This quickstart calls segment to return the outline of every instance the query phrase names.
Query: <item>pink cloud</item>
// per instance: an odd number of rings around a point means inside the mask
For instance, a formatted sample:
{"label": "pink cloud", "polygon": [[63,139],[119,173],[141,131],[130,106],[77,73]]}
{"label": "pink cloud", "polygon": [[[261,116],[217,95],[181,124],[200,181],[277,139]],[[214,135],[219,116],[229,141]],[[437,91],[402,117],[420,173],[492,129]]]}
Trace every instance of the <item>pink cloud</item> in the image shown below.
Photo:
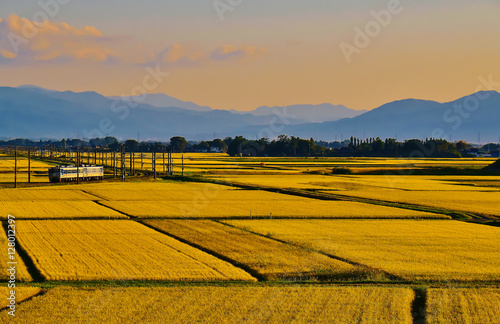
{"label": "pink cloud", "polygon": [[59,23],[47,21],[41,25],[28,19],[13,14],[4,19],[0,19],[0,53],[1,57],[6,58],[10,61],[22,64],[31,63],[39,61],[80,61],[105,62],[116,57],[110,47],[110,40],[104,38],[102,33],[96,28],[92,26],[85,26],[82,28],[75,27],[63,22]]}
{"label": "pink cloud", "polygon": [[147,50],[139,43],[125,37],[109,37],[93,26],[76,27],[64,22],[53,22],[47,21],[41,24],[13,14],[4,19],[0,19],[0,63],[17,65],[53,62],[63,63],[74,62],[107,63],[124,63],[144,65],[153,65],[188,66],[206,63],[211,60],[221,61],[233,59],[259,58],[268,52],[267,47],[223,45],[212,51],[202,51],[195,47],[177,43],[170,45],[161,51],[148,55]]}

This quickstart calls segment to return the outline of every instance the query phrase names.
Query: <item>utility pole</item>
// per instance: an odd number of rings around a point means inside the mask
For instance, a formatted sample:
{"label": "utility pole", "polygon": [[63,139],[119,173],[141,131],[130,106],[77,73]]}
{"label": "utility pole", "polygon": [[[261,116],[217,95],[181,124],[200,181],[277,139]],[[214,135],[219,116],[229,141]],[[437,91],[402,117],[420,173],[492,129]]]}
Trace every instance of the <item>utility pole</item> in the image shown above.
{"label": "utility pole", "polygon": [[78,185],[80,181],[79,177],[79,173],[80,159],[80,150],[78,147],[76,159],[77,169],[77,183]]}
{"label": "utility pole", "polygon": [[126,181],[125,180],[126,169],[125,162],[125,148],[126,147],[122,146],[121,151],[121,162],[122,166],[121,168],[122,176],[122,182]]}
{"label": "utility pole", "polygon": [[15,148],[15,169],[14,167],[15,175],[14,184],[14,188],[17,188],[17,145]]}
{"label": "utility pole", "polygon": [[28,183],[31,183],[31,147],[28,147]]}
{"label": "utility pole", "polygon": [[182,162],[181,175],[184,176],[184,158],[182,153],[181,159],[182,157]]}
{"label": "utility pole", "polygon": [[130,156],[130,174],[131,176],[135,175],[133,173],[133,154],[132,149],[131,147]]}
{"label": "utility pole", "polygon": [[116,159],[116,152],[115,149],[112,153],[112,165],[114,176],[115,180],[117,176]]}
{"label": "utility pole", "polygon": [[168,163],[167,161],[168,165],[168,175],[171,176],[173,172],[172,163],[172,153],[170,150],[168,153]]}
{"label": "utility pole", "polygon": [[173,147],[170,155],[171,168],[170,166],[171,172],[172,176],[173,174],[173,155],[174,151],[173,153]]}
{"label": "utility pole", "polygon": [[152,168],[153,170],[154,180],[156,180],[156,153],[157,152],[153,151],[152,160]]}

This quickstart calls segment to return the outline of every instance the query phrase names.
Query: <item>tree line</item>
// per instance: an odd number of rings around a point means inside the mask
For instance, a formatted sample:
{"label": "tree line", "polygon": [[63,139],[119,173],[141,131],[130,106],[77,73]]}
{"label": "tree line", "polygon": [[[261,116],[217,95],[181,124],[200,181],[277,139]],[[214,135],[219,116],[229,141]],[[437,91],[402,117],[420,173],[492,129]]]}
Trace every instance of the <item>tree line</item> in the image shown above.
{"label": "tree line", "polygon": [[[362,139],[355,137],[339,142],[316,141],[312,138],[308,139],[284,135],[279,135],[275,140],[264,138],[256,140],[248,139],[242,136],[230,137],[208,141],[188,142],[184,137],[176,136],[171,138],[169,142],[155,142],[147,141],[139,142],[133,139],[129,139],[125,141],[120,141],[114,137],[96,138],[88,140],[76,139],[63,139],[59,141],[50,140],[44,141],[33,141],[26,139],[16,139],[5,141],[0,141],[0,146],[15,146],[32,147],[40,149],[47,148],[65,150],[71,150],[82,149],[86,150],[101,149],[112,151],[119,151],[123,147],[128,152],[224,152],[232,156],[279,157],[359,157],[363,156],[374,157],[464,157],[468,156],[473,146],[463,141],[449,142],[444,139],[413,139],[400,142],[393,138],[383,140],[378,137]],[[488,151],[500,149],[500,145],[491,143],[481,148],[475,148],[476,151],[483,149]]]}

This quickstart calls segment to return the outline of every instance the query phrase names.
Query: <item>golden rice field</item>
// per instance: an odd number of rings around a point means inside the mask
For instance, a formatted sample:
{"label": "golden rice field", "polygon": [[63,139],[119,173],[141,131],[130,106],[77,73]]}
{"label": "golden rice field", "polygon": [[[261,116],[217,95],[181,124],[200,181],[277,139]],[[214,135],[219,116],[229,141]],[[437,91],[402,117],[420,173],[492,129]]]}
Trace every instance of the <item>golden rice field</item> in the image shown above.
{"label": "golden rice field", "polygon": [[481,281],[500,280],[500,260],[497,255],[500,244],[500,228],[447,220],[422,221],[406,220],[255,220],[251,221],[233,220],[225,223],[305,247],[333,255],[377,269],[381,269],[406,280],[442,280]]}
{"label": "golden rice field", "polygon": [[14,216],[19,219],[46,219],[69,218],[93,218],[116,219],[120,218],[125,219],[129,217],[91,201],[80,200],[70,201],[56,200],[24,201],[0,201],[0,219],[6,219],[9,214]]}
{"label": "golden rice field", "polygon": [[[62,287],[51,289],[46,293],[18,306],[16,323],[32,323],[35,317],[39,323],[53,323],[57,322],[74,323],[242,323],[368,323],[392,324],[412,323],[411,304],[414,296],[412,290],[403,288],[320,287],[182,287],[160,288],[92,288],[82,289]],[[0,319],[5,322],[9,318],[5,310],[0,313]]]}
{"label": "golden rice field", "polygon": [[149,220],[144,223],[206,249],[212,251],[246,266],[267,279],[292,278],[310,278],[317,279],[322,277],[333,278],[337,277],[354,278],[359,277],[364,271],[360,268],[315,252],[306,250],[295,246],[282,243],[216,222],[199,220]]}
{"label": "golden rice field", "polygon": [[[151,180],[124,182],[83,182],[77,186],[76,184],[72,183],[56,186],[47,186],[23,188],[23,190],[33,190],[38,191],[55,190],[54,187],[58,190],[82,190],[92,195],[93,193],[101,195],[101,199],[116,199],[120,200],[120,193],[125,193],[129,190],[136,191],[132,194],[138,194],[141,196],[135,196],[137,200],[148,199],[149,194],[148,191],[155,192],[160,191],[170,195],[177,192],[185,191],[187,195],[201,193],[206,193],[207,196],[213,196],[213,192],[217,192],[223,190],[239,190],[239,188],[207,183],[185,182],[157,179],[159,180]],[[126,197],[130,199],[135,197]]]}
{"label": "golden rice field", "polygon": [[193,183],[189,183],[178,185],[164,184],[163,188],[156,186],[137,186],[135,183],[124,186],[128,189],[116,189],[112,188],[104,189],[89,189],[86,191],[95,196],[106,200],[135,202],[136,201],[156,201],[160,200],[173,202],[178,201],[209,200],[221,202],[234,200],[259,202],[260,201],[292,201],[297,199],[298,197],[257,190],[239,190],[228,187],[209,184]]}
{"label": "golden rice field", "polygon": [[[407,191],[430,191],[434,192],[451,191],[486,191],[487,189],[483,187],[468,186],[464,185],[460,182],[461,177],[446,178],[433,176],[413,176],[379,175],[375,176],[363,175],[353,175],[349,176],[343,175],[325,177],[325,182],[312,182],[320,187],[332,188],[338,190],[355,190],[378,189],[399,189]],[[491,176],[486,178],[500,180],[500,177]],[[492,187],[490,190],[500,192],[500,191]]]}
{"label": "golden rice field", "polygon": [[[41,289],[37,287],[26,287],[15,287],[15,295],[17,303],[21,302],[39,293]],[[10,301],[6,298],[10,298],[13,288],[9,288],[7,285],[0,287],[0,310],[7,306]]]}
{"label": "golden rice field", "polygon": [[[392,207],[336,199],[370,199],[480,214],[493,218],[500,216],[500,176],[426,176],[404,175],[405,168],[448,167],[481,168],[497,159],[283,158],[231,158],[224,154],[184,154],[184,172],[228,182],[234,185],[138,178],[126,182],[110,181],[0,189],[0,244],[5,250],[0,256],[0,264],[8,262],[6,227],[7,214],[16,215],[16,237],[18,246],[16,323],[71,323],[242,323],[417,323],[421,315],[426,314],[425,323],[498,323],[500,304],[500,227],[452,221],[448,216]],[[5,188],[12,179],[13,158],[0,157],[0,182]],[[387,170],[387,175],[330,175],[332,168],[342,166],[358,171]],[[287,188],[317,192],[334,200],[322,200],[278,193]],[[0,322],[10,322],[5,306],[8,291],[5,287],[0,290]],[[135,168],[152,169],[152,154],[143,154],[143,166],[135,153]],[[46,172],[50,164],[32,160],[32,170]],[[181,154],[174,154],[174,172],[180,174]],[[47,174],[32,174],[32,182],[47,182]],[[263,190],[240,189],[239,184],[267,188]],[[157,171],[163,171],[162,156],[157,154]],[[28,161],[20,157],[19,169],[25,171]],[[27,174],[18,173],[19,182],[27,182]],[[1,271],[0,280],[6,285],[7,271]]]}
{"label": "golden rice field", "polygon": [[[93,216],[111,217],[117,214],[113,209],[130,216],[145,218],[180,218],[184,217],[215,218],[248,218],[252,217],[295,218],[403,218],[424,219],[449,218],[448,216],[382,206],[376,206],[357,202],[320,200],[260,190],[244,190],[226,186],[207,183],[160,181],[155,182],[141,182],[89,183],[78,185],[72,185],[58,186],[58,190],[52,187],[28,188],[21,191],[10,189],[7,196],[11,195],[13,200],[18,196],[20,201],[26,197],[30,197],[34,199],[38,196],[48,197],[55,196],[60,197],[53,199],[76,199],[71,204],[94,204],[91,202],[78,202],[77,199],[90,199],[98,201],[100,205],[93,203],[99,208],[103,205],[110,208],[107,213],[89,212]],[[44,213],[47,218],[57,218],[56,214],[50,216]],[[25,202],[21,203],[19,209],[24,206]],[[67,217],[78,217],[76,214]]]}
{"label": "golden rice field", "polygon": [[44,221],[18,221],[17,238],[26,251],[34,260],[35,265],[45,279],[50,280],[146,280],[187,281],[214,280],[241,280],[254,281],[254,278],[242,270],[230,264],[135,222],[120,220],[115,221],[99,220],[65,221],[42,220]]}
{"label": "golden rice field", "polygon": [[500,315],[500,289],[486,288],[471,288],[467,289],[459,288],[451,288],[447,289],[427,289],[427,305],[426,320],[428,324],[443,323],[470,323],[493,324],[499,323]]}
{"label": "golden rice field", "polygon": [[449,191],[436,193],[432,191],[413,191],[391,190],[384,190],[380,189],[378,190],[342,191],[334,192],[334,194],[345,195],[345,196],[365,198],[395,202],[413,204],[465,212],[476,213],[498,217],[500,216],[500,192],[494,191],[483,192],[471,191],[463,192],[465,191]]}
{"label": "golden rice field", "polygon": [[311,189],[329,194],[386,201],[393,202],[411,204],[463,212],[475,213],[499,217],[500,211],[497,207],[500,203],[500,176],[477,177],[465,176],[447,177],[425,176],[382,176],[347,175],[333,176],[311,175],[271,175],[263,177],[262,175],[232,175],[234,176],[212,177],[212,178],[229,182],[258,186],[263,186],[276,188]]}
{"label": "golden rice field", "polygon": [[[9,241],[6,232],[4,228],[0,228],[0,244],[2,251],[0,254],[0,264],[2,265],[2,269],[0,272],[0,282],[5,282],[9,280],[11,273],[6,270],[14,264],[9,264],[6,262],[18,262],[15,265],[15,274],[16,280],[25,281],[31,281],[32,279],[27,269],[23,260],[18,253],[18,249],[15,250],[15,260],[12,260],[8,257],[11,255],[7,252],[12,252],[8,250],[9,246],[8,245]],[[6,224],[2,223],[2,226],[7,226]],[[18,234],[16,227],[16,235]],[[2,298],[2,303],[4,300]],[[13,225],[17,225],[17,223]],[[1,309],[1,303],[0,306]]]}
{"label": "golden rice field", "polygon": [[[15,164],[15,160],[12,156],[7,158],[0,158],[0,171],[6,172],[6,171],[10,172],[14,171]],[[48,168],[54,166],[51,164],[32,159],[30,163],[30,167],[32,172],[37,171],[42,171],[46,172]],[[17,170],[24,172],[28,171],[28,165],[29,163],[27,157],[18,157],[17,164]]]}
{"label": "golden rice field", "polygon": [[[26,183],[29,181],[32,183],[49,183],[48,174],[32,174],[30,179],[28,179],[28,175],[27,172],[23,172],[25,173],[18,173],[17,176],[17,182],[20,183]],[[15,179],[15,177],[14,173],[0,173],[0,183],[6,184],[10,184],[14,183]]]}
{"label": "golden rice field", "polygon": [[37,187],[32,188],[6,189],[2,189],[1,194],[1,201],[60,201],[58,200],[67,201],[96,200],[96,197],[75,188],[74,186],[65,190],[57,189],[53,189],[55,188],[50,186],[43,188],[45,190],[40,190],[41,188]]}
{"label": "golden rice field", "polygon": [[486,176],[482,177],[460,176],[412,176],[390,175],[319,175],[303,174],[291,175],[283,174],[281,175],[246,175],[210,176],[211,179],[221,180],[233,183],[237,183],[278,188],[309,189],[336,191],[357,191],[387,189],[399,189],[407,191],[489,191],[500,192],[499,188],[491,187],[471,186],[469,182],[479,180],[500,181],[500,176]]}
{"label": "golden rice field", "polygon": [[357,202],[313,200],[308,198],[296,197],[296,200],[234,200],[226,201],[207,199],[184,201],[136,201],[132,202],[126,201],[100,201],[101,204],[131,216],[143,218],[249,218],[300,218],[304,219],[311,218],[382,218],[386,219],[397,218],[420,219],[448,219],[448,216],[424,212],[381,206],[376,206]]}

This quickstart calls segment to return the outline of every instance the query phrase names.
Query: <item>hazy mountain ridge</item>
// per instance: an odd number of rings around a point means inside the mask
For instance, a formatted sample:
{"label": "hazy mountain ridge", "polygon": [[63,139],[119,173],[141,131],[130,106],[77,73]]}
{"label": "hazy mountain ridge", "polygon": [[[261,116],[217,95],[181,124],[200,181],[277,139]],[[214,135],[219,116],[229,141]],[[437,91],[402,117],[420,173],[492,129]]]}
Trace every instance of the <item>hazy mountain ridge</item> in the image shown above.
{"label": "hazy mountain ridge", "polygon": [[[141,139],[168,140],[171,136],[179,135],[194,140],[212,139],[218,137],[241,135],[254,139],[261,136],[274,137],[283,134],[331,141],[344,139],[354,136],[361,138],[372,137],[407,139],[414,138],[439,137],[455,140],[462,139],[477,143],[479,132],[483,141],[497,141],[500,135],[500,94],[494,91],[475,94],[447,103],[413,99],[395,101],[364,113],[344,107],[329,104],[317,105],[297,105],[286,107],[260,107],[252,112],[235,112],[212,109],[201,111],[179,107],[158,107],[143,103],[136,105],[121,99],[112,99],[93,92],[78,93],[69,91],[61,92],[30,86],[16,88],[0,87],[0,137],[59,138],[66,137],[79,138],[111,135],[120,138],[137,138],[139,132]],[[338,116],[361,113],[351,118],[347,117],[335,121],[317,122],[303,122],[321,120],[319,116],[327,117],[333,110],[339,112]],[[475,111],[457,110],[456,105],[478,101],[479,105]],[[110,125],[103,128],[100,124],[103,120]],[[487,93],[488,99],[477,100],[484,97]],[[436,130],[442,134],[436,136]]]}
{"label": "hazy mountain ridge", "polygon": [[367,110],[354,110],[341,105],[335,105],[327,103],[316,105],[293,105],[281,107],[274,107],[262,106],[250,112],[248,112],[256,116],[267,116],[279,114],[283,116],[288,116],[292,119],[297,119],[305,122],[314,123],[332,121],[336,121],[345,118],[352,118],[367,112]]}
{"label": "hazy mountain ridge", "polygon": [[144,104],[148,104],[154,107],[160,108],[173,107],[202,112],[212,111],[213,109],[207,106],[201,106],[194,103],[180,100],[162,93],[155,93],[153,94],[147,94],[143,100],[138,100],[132,97],[107,96],[113,100],[121,100],[134,101],[139,102]]}
{"label": "hazy mountain ridge", "polygon": [[[478,100],[479,97],[484,96],[485,92],[469,95],[451,102],[443,103],[432,101],[413,99],[400,100],[383,105],[364,114],[350,119],[345,119],[335,122],[327,122],[319,124],[305,124],[287,127],[286,131],[297,136],[317,136],[326,140],[333,140],[335,135],[343,135],[343,138],[354,136],[361,138],[375,137],[388,138],[411,139],[415,138],[422,139],[433,137],[439,137],[453,140],[466,140],[470,142],[477,142],[480,136],[482,142],[490,141],[495,142],[499,141],[500,131],[500,94],[495,91],[489,91],[489,98],[482,100]],[[479,106],[472,112],[463,107],[466,102],[478,102]]]}

